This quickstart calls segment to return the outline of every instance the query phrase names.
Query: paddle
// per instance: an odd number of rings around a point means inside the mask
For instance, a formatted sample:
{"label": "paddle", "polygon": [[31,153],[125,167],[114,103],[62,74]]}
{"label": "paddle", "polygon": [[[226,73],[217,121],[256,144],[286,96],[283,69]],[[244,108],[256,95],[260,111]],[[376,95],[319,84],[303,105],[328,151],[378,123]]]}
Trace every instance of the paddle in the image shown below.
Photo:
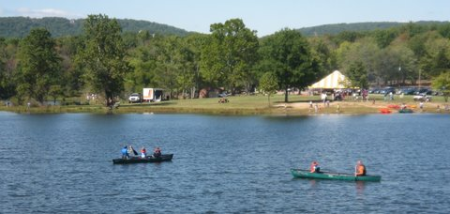
{"label": "paddle", "polygon": [[[133,154],[135,155],[139,155],[138,154],[135,149],[131,146],[130,145],[128,151],[130,154],[132,150]],[[131,151],[130,151],[130,150],[131,150]]]}
{"label": "paddle", "polygon": [[131,147],[134,154],[134,155],[138,155],[137,151],[132,147]]}

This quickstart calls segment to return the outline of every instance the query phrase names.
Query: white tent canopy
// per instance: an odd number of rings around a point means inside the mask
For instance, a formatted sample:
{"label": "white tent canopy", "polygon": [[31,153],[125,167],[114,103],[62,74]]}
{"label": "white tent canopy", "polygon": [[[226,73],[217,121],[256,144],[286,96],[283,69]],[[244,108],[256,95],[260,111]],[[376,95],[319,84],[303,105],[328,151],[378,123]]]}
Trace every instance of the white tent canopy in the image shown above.
{"label": "white tent canopy", "polygon": [[308,88],[312,89],[340,89],[347,88],[345,85],[346,78],[342,73],[337,70],[336,70],[321,80],[315,83]]}

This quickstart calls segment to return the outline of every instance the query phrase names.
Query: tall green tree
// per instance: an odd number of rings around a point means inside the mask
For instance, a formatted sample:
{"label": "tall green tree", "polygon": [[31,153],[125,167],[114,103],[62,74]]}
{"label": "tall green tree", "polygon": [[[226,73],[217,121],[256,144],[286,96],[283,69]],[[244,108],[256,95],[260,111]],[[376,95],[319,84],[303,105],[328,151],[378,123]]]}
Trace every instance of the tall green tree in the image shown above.
{"label": "tall green tree", "polygon": [[450,95],[450,71],[448,70],[445,72],[444,72],[435,78],[433,79],[432,84],[433,88],[442,92],[446,103],[447,101],[448,103],[448,98]]}
{"label": "tall green tree", "polygon": [[206,81],[213,87],[224,86],[232,90],[245,86],[248,82],[252,75],[251,71],[253,66],[257,61],[257,53],[259,44],[256,32],[247,28],[241,19],[230,19],[223,24],[221,23],[212,24],[210,28],[211,34],[208,44],[204,46],[202,53],[202,65],[201,72]]}
{"label": "tall green tree", "polygon": [[450,42],[448,39],[441,38],[437,39],[429,40],[425,43],[425,52],[424,56],[420,59],[420,66],[422,70],[423,77],[430,79],[431,78],[437,76],[446,71],[450,69]]}
{"label": "tall green tree", "polygon": [[6,58],[5,49],[6,45],[5,40],[6,39],[0,38],[0,99],[4,99],[7,97],[5,92],[6,90],[6,86],[8,81],[6,73]]}
{"label": "tall green tree", "polygon": [[406,44],[402,43],[403,44],[399,44],[389,47],[389,49],[388,50],[393,53],[396,60],[398,60],[399,68],[395,70],[395,77],[397,84],[401,84],[404,85],[406,84],[406,80],[408,80],[414,83],[417,79],[418,75],[417,63],[417,59],[414,55],[414,52],[410,49],[408,48]]}
{"label": "tall green tree", "polygon": [[194,87],[196,83],[195,80],[196,75],[195,54],[192,48],[187,42],[187,40],[179,38],[178,43],[179,48],[175,52],[175,59],[177,66],[177,70],[178,70],[176,79],[177,81],[178,91],[182,93],[183,99],[188,91]]}
{"label": "tall green tree", "polygon": [[63,95],[70,97],[75,97],[79,96],[85,85],[84,73],[82,64],[74,63],[75,57],[80,47],[83,47],[83,42],[82,38],[78,36],[72,37],[65,37],[57,39],[58,47],[58,54],[62,59],[62,75],[60,78],[61,81],[65,83],[58,89],[58,87],[53,87],[51,94],[57,95],[59,91],[64,92]]}
{"label": "tall green tree", "polygon": [[191,98],[195,98],[194,97],[196,93],[195,92],[201,87],[203,83],[202,84],[200,73],[202,48],[205,44],[207,40],[207,35],[197,34],[192,34],[184,38],[184,40],[188,49],[191,51],[192,55],[192,67],[194,75],[193,81],[194,81],[193,87],[191,89]]}
{"label": "tall green tree", "polygon": [[388,29],[384,30],[377,30],[372,33],[379,48],[384,48],[386,47],[396,38],[397,34],[396,30],[392,29]]}
{"label": "tall green tree", "polygon": [[54,39],[52,39],[50,32],[45,29],[38,28],[32,30],[28,36],[20,43],[20,48],[18,57],[19,59],[19,73],[17,77],[17,89],[20,97],[24,97],[33,98],[41,104],[44,102],[49,92],[52,85],[58,85],[58,80],[62,66],[60,65],[61,59],[57,54],[56,49],[56,43]]}
{"label": "tall green tree", "polygon": [[362,63],[366,72],[367,72],[367,77],[368,81],[376,81],[380,79],[379,71],[376,65],[377,60],[376,59],[380,50],[372,38],[368,38],[366,39],[362,39],[357,42],[351,43],[342,43],[340,47],[336,50],[338,61],[340,66],[339,66],[343,73],[346,74],[352,64],[357,61]]}
{"label": "tall green tree", "polygon": [[355,61],[354,63],[353,61],[346,72],[346,74],[350,81],[353,87],[358,87],[362,89],[365,88],[367,88],[368,84],[367,77],[367,71],[361,61]]}
{"label": "tall green tree", "polygon": [[16,85],[15,76],[18,72],[16,72],[17,68],[17,52],[19,44],[19,39],[8,39],[8,40],[0,38],[0,99],[8,99],[12,97],[17,93],[16,89]]}
{"label": "tall green tree", "polygon": [[270,36],[263,41],[261,47],[260,52],[262,59],[260,67],[267,71],[273,71],[277,78],[279,86],[285,91],[285,102],[288,102],[288,89],[292,87],[297,87],[302,89],[312,84],[319,78],[318,73],[318,69],[314,61],[311,56],[309,44],[305,38],[296,30],[284,29]]}
{"label": "tall green tree", "polygon": [[157,83],[158,87],[164,88],[172,93],[176,93],[178,88],[177,81],[177,77],[179,73],[180,67],[180,60],[176,58],[179,57],[177,51],[180,47],[179,38],[175,36],[165,37],[160,39],[156,44],[157,48],[156,66],[155,71],[157,75],[155,79]]}
{"label": "tall green tree", "polygon": [[[148,87],[161,87],[158,81],[157,65],[160,52],[160,45],[157,43],[161,43],[163,40],[160,36],[154,37],[150,37],[144,36],[140,40],[141,45],[136,48],[131,50],[128,59],[129,63],[132,68],[132,72],[127,73],[126,82],[126,90],[130,92],[140,92],[143,88]],[[141,33],[138,35],[145,34],[145,32]]]}
{"label": "tall green tree", "polygon": [[336,55],[332,52],[330,41],[328,41],[323,38],[313,37],[315,38],[310,39],[309,42],[311,46],[311,54],[315,60],[319,63],[320,67],[320,76],[324,76],[337,69],[338,68],[336,59]]}
{"label": "tall green tree", "polygon": [[267,94],[268,98],[268,105],[270,108],[270,97],[273,93],[274,95],[278,89],[278,85],[277,76],[274,74],[270,72],[266,72],[261,78],[259,81],[259,87],[262,92]]}
{"label": "tall green tree", "polygon": [[124,89],[124,81],[126,73],[130,71],[130,65],[124,60],[126,52],[121,35],[121,28],[116,19],[110,19],[105,15],[89,15],[85,22],[84,28],[85,32],[85,47],[80,50],[77,62],[83,64],[83,66],[86,70],[86,76],[93,90],[104,95],[106,102],[106,106],[110,106],[114,104],[116,99]]}

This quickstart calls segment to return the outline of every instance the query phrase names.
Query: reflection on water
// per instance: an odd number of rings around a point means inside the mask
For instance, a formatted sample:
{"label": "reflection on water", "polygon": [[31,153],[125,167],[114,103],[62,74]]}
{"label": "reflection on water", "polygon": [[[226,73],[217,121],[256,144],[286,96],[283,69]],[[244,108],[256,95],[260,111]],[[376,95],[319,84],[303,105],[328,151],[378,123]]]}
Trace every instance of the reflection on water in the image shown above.
{"label": "reflection on water", "polygon": [[356,189],[358,194],[362,194],[364,193],[365,183],[367,182],[359,181],[354,182],[356,183]]}
{"label": "reflection on water", "polygon": [[[34,212],[51,213],[118,213],[122,212],[139,213],[245,213],[447,213],[449,206],[447,181],[450,176],[449,124],[450,116],[421,114],[399,115],[375,115],[353,116],[338,115],[303,117],[251,117],[227,116],[139,114],[106,115],[92,114],[22,115],[0,112],[0,191],[0,205],[2,213],[30,213]],[[317,160],[330,171],[352,173],[355,160],[363,159],[370,173],[383,175],[382,182],[371,183],[324,180],[293,179],[289,172],[290,168],[308,168],[312,160]],[[163,151],[176,154],[172,162],[159,164],[113,165],[111,160],[120,156],[120,149],[125,144],[131,144],[136,148],[161,146]],[[430,170],[430,163],[440,163],[432,177],[422,172]],[[396,163],[397,170],[386,169],[390,163]]]}

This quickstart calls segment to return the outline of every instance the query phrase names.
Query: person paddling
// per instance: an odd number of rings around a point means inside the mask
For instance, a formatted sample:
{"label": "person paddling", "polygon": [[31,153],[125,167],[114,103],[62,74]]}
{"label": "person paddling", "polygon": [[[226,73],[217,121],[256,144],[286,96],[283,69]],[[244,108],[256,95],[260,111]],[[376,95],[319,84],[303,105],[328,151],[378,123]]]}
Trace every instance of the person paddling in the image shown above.
{"label": "person paddling", "polygon": [[121,151],[122,155],[123,160],[124,159],[129,158],[129,155],[127,146],[124,146]]}
{"label": "person paddling", "polygon": [[318,163],[319,162],[313,161],[311,164],[310,168],[310,172],[313,173],[319,173],[320,171],[320,167]]}
{"label": "person paddling", "polygon": [[156,158],[162,157],[161,156],[161,149],[158,147],[157,146],[154,150],[154,152],[153,156]]}
{"label": "person paddling", "polygon": [[146,149],[147,148],[143,147],[141,149],[141,156],[142,158],[146,158],[146,152],[147,154],[146,150]]}
{"label": "person paddling", "polygon": [[142,147],[141,152],[141,158],[146,158],[147,156],[147,149],[144,148],[146,147]]}
{"label": "person paddling", "polygon": [[364,164],[363,165],[362,161],[358,160],[355,168],[355,176],[365,176],[366,174],[366,168]]}

